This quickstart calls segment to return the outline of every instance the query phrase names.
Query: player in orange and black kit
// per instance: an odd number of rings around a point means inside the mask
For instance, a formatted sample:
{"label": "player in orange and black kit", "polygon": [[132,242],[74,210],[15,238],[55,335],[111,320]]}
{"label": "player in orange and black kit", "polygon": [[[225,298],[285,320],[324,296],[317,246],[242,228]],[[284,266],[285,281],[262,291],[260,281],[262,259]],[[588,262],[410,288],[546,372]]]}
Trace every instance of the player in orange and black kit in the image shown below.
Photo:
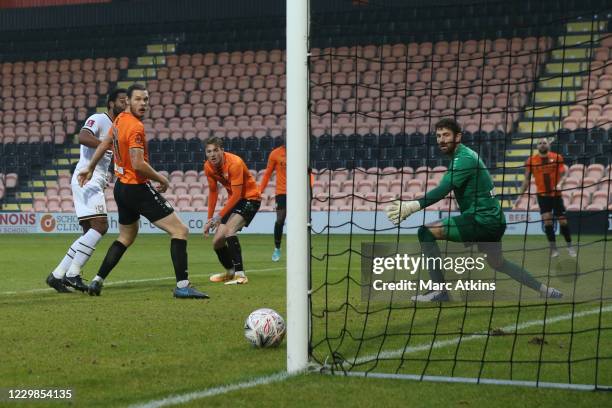
{"label": "player in orange and black kit", "polygon": [[576,253],[571,243],[571,236],[569,227],[565,213],[565,209],[561,193],[561,186],[566,172],[563,157],[559,154],[550,151],[550,144],[547,138],[540,138],[538,144],[538,152],[527,159],[525,166],[525,177],[519,192],[519,197],[525,192],[530,183],[532,173],[535,177],[537,192],[537,198],[544,225],[544,229],[549,242],[551,253],[551,257],[558,257],[559,255],[556,245],[555,235],[553,223],[553,214],[559,222],[561,235],[563,235],[567,243],[567,249],[570,256],[575,257]]}
{"label": "player in orange and black kit", "polygon": [[279,262],[281,255],[281,244],[284,225],[286,217],[286,147],[284,145],[272,150],[269,156],[266,170],[260,184],[259,190],[263,193],[268,183],[273,172],[276,172],[276,178],[275,197],[277,218],[274,227],[274,250],[272,256],[272,262]]}
{"label": "player in orange and black kit", "polygon": [[[249,225],[260,207],[261,201],[261,195],[254,179],[243,160],[238,156],[230,153],[224,152],[222,139],[215,137],[210,137],[205,143],[205,152],[207,160],[204,165],[204,169],[209,185],[208,214],[208,220],[204,228],[204,235],[208,236],[209,231],[215,231],[213,242],[213,247],[218,256],[220,263],[225,267],[226,272],[213,275],[210,280],[214,282],[225,282],[225,284],[245,284],[249,281],[245,275],[240,244],[236,234],[244,227]],[[221,184],[228,192],[228,201],[218,214],[214,215],[218,196],[217,183]]]}
{"label": "player in orange and black kit", "polygon": [[[146,88],[138,83],[127,88],[127,109],[115,118],[110,133],[98,146],[88,167],[78,174],[79,183],[82,187],[91,177],[98,162],[112,145],[113,151],[115,174],[117,178],[114,189],[114,197],[118,207],[119,219],[119,238],[112,243],[98,272],[88,289],[90,295],[100,295],[103,281],[117,264],[127,249],[134,241],[138,233],[141,214],[157,227],[167,232],[171,237],[170,251],[177,283],[173,293],[176,298],[208,298],[206,294],[197,290],[190,285],[188,278],[187,239],[188,229],[180,220],[172,207],[161,194],[169,188],[169,182],[167,178],[153,169],[148,162],[147,148],[142,118],[148,109],[149,97]],[[150,179],[159,183],[155,189],[151,184]]]}

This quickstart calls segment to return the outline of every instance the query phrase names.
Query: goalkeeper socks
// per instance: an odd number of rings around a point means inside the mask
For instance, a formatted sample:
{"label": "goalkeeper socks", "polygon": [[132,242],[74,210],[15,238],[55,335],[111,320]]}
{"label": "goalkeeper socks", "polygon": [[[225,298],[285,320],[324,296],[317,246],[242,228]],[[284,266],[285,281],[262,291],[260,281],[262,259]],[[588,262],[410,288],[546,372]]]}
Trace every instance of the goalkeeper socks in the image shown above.
{"label": "goalkeeper socks", "polygon": [[187,245],[187,241],[182,239],[173,238],[171,240],[171,244],[170,248],[171,256],[175,272],[176,282],[187,281],[188,277],[188,264]]}
{"label": "goalkeeper socks", "polygon": [[284,223],[281,223],[275,222],[274,229],[274,240],[275,248],[280,248],[281,246],[282,238]]}
{"label": "goalkeeper socks", "polygon": [[541,290],[540,289],[541,283],[532,276],[529,272],[517,265],[505,259],[504,258],[502,266],[498,270],[506,274],[515,280],[537,291]]}
{"label": "goalkeeper socks", "polygon": [[231,236],[226,238],[227,245],[230,252],[232,256],[233,261],[233,265],[235,269],[236,273],[241,272],[244,270],[242,258],[241,247],[237,236]]}
{"label": "goalkeeper socks", "polygon": [[97,274],[101,279],[106,279],[109,274],[119,261],[127,249],[125,245],[118,241],[114,241],[110,247],[103,261]]}
{"label": "goalkeeper socks", "polygon": [[76,241],[76,246],[77,250],[72,263],[66,275],[66,276],[71,277],[80,275],[81,269],[88,261],[95,250],[96,245],[102,237],[100,233],[94,229],[90,229]]}
{"label": "goalkeeper socks", "polygon": [[544,230],[545,228],[545,233],[549,242],[551,249],[556,249],[556,242],[554,230],[553,225],[545,225]]}
{"label": "goalkeeper socks", "polygon": [[569,225],[565,224],[567,225],[561,225],[560,227],[560,231],[563,236],[564,236],[565,240],[568,244],[568,245],[571,244],[571,235]]}
{"label": "goalkeeper socks", "polygon": [[[439,259],[441,256],[440,252],[439,247],[434,236],[428,228],[424,226],[421,226],[418,231],[418,236],[422,251],[426,258],[435,258]],[[437,283],[444,283],[444,277],[440,267],[438,266],[438,262],[433,262],[433,266],[429,270],[429,274],[432,280]]]}
{"label": "goalkeeper socks", "polygon": [[220,248],[215,248],[215,251],[221,264],[223,265],[225,269],[232,269],[234,265],[233,262],[231,253],[226,243]]}

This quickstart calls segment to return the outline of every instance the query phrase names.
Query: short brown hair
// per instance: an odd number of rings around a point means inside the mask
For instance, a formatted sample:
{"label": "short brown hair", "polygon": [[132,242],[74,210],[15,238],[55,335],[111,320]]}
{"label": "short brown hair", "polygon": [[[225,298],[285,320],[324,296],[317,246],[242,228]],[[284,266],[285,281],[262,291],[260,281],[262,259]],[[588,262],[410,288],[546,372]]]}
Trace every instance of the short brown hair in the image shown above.
{"label": "short brown hair", "polygon": [[443,129],[443,128],[451,130],[455,135],[462,133],[461,127],[457,121],[451,118],[444,118],[440,120],[435,124],[435,130]]}
{"label": "short brown hair", "polygon": [[143,85],[139,83],[134,83],[128,87],[126,92],[127,94],[128,99],[131,99],[132,95],[134,91],[147,91],[146,87]]}
{"label": "short brown hair", "polygon": [[212,136],[205,140],[205,146],[210,145],[214,145],[218,147],[219,148],[223,149],[223,139],[219,137],[215,136]]}

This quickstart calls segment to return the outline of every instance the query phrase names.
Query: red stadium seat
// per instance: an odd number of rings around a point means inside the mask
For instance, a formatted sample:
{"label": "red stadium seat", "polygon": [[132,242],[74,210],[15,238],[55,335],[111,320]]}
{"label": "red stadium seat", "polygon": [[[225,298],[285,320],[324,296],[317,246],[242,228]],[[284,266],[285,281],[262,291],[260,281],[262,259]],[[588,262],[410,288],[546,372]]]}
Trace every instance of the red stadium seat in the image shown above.
{"label": "red stadium seat", "polygon": [[244,64],[238,63],[233,66],[233,76],[239,77],[241,76],[248,75],[247,71],[246,70],[246,65]]}
{"label": "red stadium seat", "polygon": [[183,180],[184,182],[189,184],[189,188],[191,188],[191,183],[197,183],[198,177],[198,172],[194,170],[189,170],[185,172],[183,176]]}
{"label": "red stadium seat", "polygon": [[192,62],[191,60],[192,65],[196,66],[200,65],[209,66],[215,64],[216,59],[216,55],[213,53],[208,52],[210,53],[202,54],[194,54],[192,57]]}
{"label": "red stadium seat", "polygon": [[61,212],[74,212],[74,206],[72,198],[67,198],[69,199],[62,199],[60,203],[60,208]]}
{"label": "red stadium seat", "polygon": [[217,90],[214,94],[214,102],[218,104],[227,102],[228,100],[228,91],[221,89],[222,90]]}
{"label": "red stadium seat", "polygon": [[202,78],[198,83],[198,89],[202,91],[212,90],[212,80],[209,78]]}
{"label": "red stadium seat", "polygon": [[162,96],[160,92],[158,92],[152,91],[154,92],[150,92],[149,97],[150,97],[149,101],[151,106],[156,106],[161,104],[162,102]]}
{"label": "red stadium seat", "polygon": [[171,77],[172,80],[170,90],[172,92],[176,92],[183,91],[184,89],[184,80],[178,77],[174,78],[175,77]]}
{"label": "red stadium seat", "polygon": [[235,89],[237,86],[237,78],[233,77],[229,77],[224,80],[223,78],[214,78],[214,79],[211,85],[211,89],[215,91],[221,90],[225,88],[226,89],[230,90],[231,89]]}
{"label": "red stadium seat", "polygon": [[269,54],[268,55],[268,61],[275,63],[282,62],[286,60],[285,52],[278,49],[274,49],[276,50],[271,50]]}
{"label": "red stadium seat", "polygon": [[61,201],[59,197],[48,197],[46,203],[47,211],[52,212],[60,212],[61,210],[60,203]]}
{"label": "red stadium seat", "polygon": [[168,79],[160,79],[159,84],[159,92],[163,93],[164,92],[168,92],[171,90],[172,82]]}

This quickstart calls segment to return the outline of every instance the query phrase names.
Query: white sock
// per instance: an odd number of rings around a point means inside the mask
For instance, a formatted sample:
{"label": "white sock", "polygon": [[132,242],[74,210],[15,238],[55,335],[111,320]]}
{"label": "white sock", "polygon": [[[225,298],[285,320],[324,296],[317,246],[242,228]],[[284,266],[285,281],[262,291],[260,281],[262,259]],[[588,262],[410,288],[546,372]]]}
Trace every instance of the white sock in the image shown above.
{"label": "white sock", "polygon": [[93,278],[93,281],[97,281],[102,282],[104,281],[104,279],[97,275]]}
{"label": "white sock", "polygon": [[73,243],[60,263],[54,270],[52,273],[54,277],[58,279],[62,279],[66,273],[73,261],[73,259],[76,253],[76,243],[78,240]]}
{"label": "white sock", "polygon": [[176,285],[177,285],[177,288],[184,288],[188,286],[189,284],[189,280],[180,280],[182,281],[178,281]]}
{"label": "white sock", "polygon": [[99,232],[92,228],[87,231],[88,232],[80,237],[73,245],[77,250],[71,265],[66,275],[72,277],[80,275],[81,269],[87,262],[95,250],[95,248],[102,236]]}
{"label": "white sock", "polygon": [[245,277],[245,275],[244,271],[237,271],[236,273],[235,271],[235,276],[238,277]]}

